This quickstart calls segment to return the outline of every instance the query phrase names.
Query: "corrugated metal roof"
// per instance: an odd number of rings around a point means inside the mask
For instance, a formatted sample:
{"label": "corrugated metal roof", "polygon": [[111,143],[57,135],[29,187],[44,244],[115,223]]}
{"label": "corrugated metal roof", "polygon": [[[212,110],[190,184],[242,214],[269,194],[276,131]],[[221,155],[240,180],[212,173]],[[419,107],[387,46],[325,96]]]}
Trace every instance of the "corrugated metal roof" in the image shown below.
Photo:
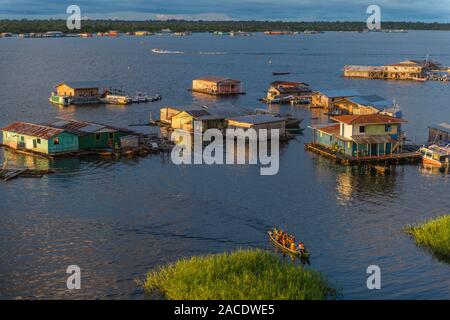
{"label": "corrugated metal roof", "polygon": [[329,126],[319,128],[315,128],[318,130],[326,133],[332,135],[338,135],[340,132],[340,125],[338,124],[334,124]]}
{"label": "corrugated metal roof", "polygon": [[334,98],[339,97],[348,97],[360,95],[360,94],[357,90],[351,89],[338,89],[334,90],[322,90],[318,92],[328,97]]}
{"label": "corrugated metal roof", "polygon": [[59,134],[65,130],[43,125],[39,125],[25,122],[16,122],[4,128],[1,130],[5,131],[36,137],[41,138],[47,140]]}
{"label": "corrugated metal roof", "polygon": [[431,128],[437,129],[441,131],[443,131],[449,133],[450,133],[450,124],[443,122],[445,123],[441,123],[437,125],[430,127]]}
{"label": "corrugated metal roof", "polygon": [[239,83],[242,81],[231,79],[231,78],[216,76],[205,76],[194,80],[206,81],[215,82],[230,82]]}
{"label": "corrugated metal roof", "polygon": [[376,95],[366,95],[362,96],[356,96],[345,98],[348,100],[355,103],[366,106],[371,106],[376,108],[379,110],[383,110],[386,108],[390,107],[392,104],[384,98],[380,96]]}
{"label": "corrugated metal roof", "polygon": [[253,124],[258,124],[269,123],[285,121],[285,118],[273,116],[273,115],[266,114],[260,115],[248,115],[228,118],[227,120],[231,120],[233,121],[246,123]]}
{"label": "corrugated metal roof", "polygon": [[119,131],[132,132],[131,130],[103,124],[82,121],[70,119],[59,119],[59,120],[46,124],[50,127],[53,127],[65,130],[72,133],[80,136],[88,134],[109,131]]}
{"label": "corrugated metal roof", "polygon": [[353,125],[354,124],[383,124],[400,123],[407,122],[401,119],[379,114],[373,114],[369,115],[349,115],[335,116],[330,119],[347,124]]}

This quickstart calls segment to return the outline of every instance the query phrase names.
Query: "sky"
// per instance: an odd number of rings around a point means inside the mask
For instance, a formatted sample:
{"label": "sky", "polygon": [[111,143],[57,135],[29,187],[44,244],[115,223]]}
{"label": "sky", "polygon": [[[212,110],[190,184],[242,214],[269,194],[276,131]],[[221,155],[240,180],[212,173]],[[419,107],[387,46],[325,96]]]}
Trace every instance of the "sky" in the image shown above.
{"label": "sky", "polygon": [[17,19],[27,18],[32,19],[64,18],[68,16],[65,11],[70,4],[79,5],[83,17],[91,19],[112,19],[135,20],[157,19],[161,20],[172,19],[197,20],[272,20],[295,21],[365,21],[369,15],[366,12],[368,6],[375,4],[381,8],[381,19],[387,21],[450,22],[450,0],[281,0],[158,0],[6,0],[0,0],[0,18]]}

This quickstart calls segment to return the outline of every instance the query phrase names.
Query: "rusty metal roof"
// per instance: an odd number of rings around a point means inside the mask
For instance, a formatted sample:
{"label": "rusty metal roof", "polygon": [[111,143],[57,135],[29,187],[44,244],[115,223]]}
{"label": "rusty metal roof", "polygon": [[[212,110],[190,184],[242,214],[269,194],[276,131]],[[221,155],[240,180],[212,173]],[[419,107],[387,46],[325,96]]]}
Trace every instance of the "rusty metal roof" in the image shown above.
{"label": "rusty metal roof", "polygon": [[1,130],[5,131],[36,137],[48,140],[49,139],[59,134],[65,130],[44,125],[40,125],[24,122],[16,122],[4,128]]}
{"label": "rusty metal roof", "polygon": [[117,131],[132,132],[131,130],[103,124],[82,121],[70,119],[65,119],[63,118],[56,121],[47,124],[48,126],[53,127],[67,131],[80,136],[94,133],[112,131]]}

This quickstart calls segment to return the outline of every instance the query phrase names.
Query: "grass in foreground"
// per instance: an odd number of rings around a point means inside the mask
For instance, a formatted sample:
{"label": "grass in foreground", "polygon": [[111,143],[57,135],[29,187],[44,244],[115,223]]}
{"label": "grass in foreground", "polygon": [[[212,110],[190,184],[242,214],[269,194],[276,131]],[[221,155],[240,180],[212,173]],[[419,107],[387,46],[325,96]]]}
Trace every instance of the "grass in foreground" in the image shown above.
{"label": "grass in foreground", "polygon": [[144,286],[145,292],[150,293],[156,290],[162,293],[167,299],[180,300],[213,300],[217,299],[232,300],[254,300],[269,299],[280,300],[285,299],[294,300],[325,299],[334,297],[334,291],[329,287],[327,282],[319,272],[301,267],[280,260],[275,254],[258,249],[254,250],[240,250],[230,253],[217,254],[183,259],[173,264],[161,267],[159,270],[148,273]]}
{"label": "grass in foreground", "polygon": [[445,215],[428,221],[418,226],[409,226],[406,228],[406,232],[414,237],[418,245],[424,246],[432,252],[435,257],[448,263],[450,263],[450,215]]}

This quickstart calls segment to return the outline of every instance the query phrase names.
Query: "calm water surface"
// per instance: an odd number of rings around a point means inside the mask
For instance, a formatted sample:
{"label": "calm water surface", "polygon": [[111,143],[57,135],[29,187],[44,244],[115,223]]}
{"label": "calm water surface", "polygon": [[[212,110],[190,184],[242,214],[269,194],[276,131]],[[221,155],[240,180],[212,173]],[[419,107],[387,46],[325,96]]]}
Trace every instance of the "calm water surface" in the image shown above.
{"label": "calm water surface", "polygon": [[[312,252],[311,266],[323,272],[335,286],[341,288],[344,299],[450,299],[450,266],[436,260],[402,232],[403,226],[450,212],[449,174],[434,171],[418,166],[399,166],[391,176],[370,176],[356,169],[341,166],[304,151],[304,143],[312,139],[308,128],[303,134],[282,147],[280,154],[280,170],[277,176],[260,176],[257,166],[174,166],[167,154],[119,161],[92,158],[48,160],[22,156],[0,151],[0,157],[7,157],[11,164],[58,168],[62,172],[40,179],[20,179],[0,184],[0,298],[48,298],[141,299],[146,297],[135,281],[143,279],[148,270],[181,257],[251,247],[273,248],[267,241],[266,230],[275,225],[283,226],[304,240]],[[205,34],[182,37],[161,36],[78,39],[0,39],[0,126],[19,120],[40,122],[59,116],[66,116],[125,126],[147,120],[151,111],[156,117],[160,106],[226,103],[253,109],[264,106],[257,101],[274,78],[271,71],[291,71],[285,79],[309,82],[314,88],[352,88],[394,99],[401,105],[408,123],[405,127],[410,139],[419,143],[426,140],[428,125],[450,120],[449,84],[434,82],[422,83],[348,79],[341,78],[341,69],[346,64],[385,64],[407,59],[423,59],[428,55],[446,65],[450,65],[450,32],[412,32],[405,34],[362,34],[329,32],[324,34],[277,37],[258,35],[251,37],[217,37]],[[163,95],[163,101],[148,105],[114,106],[58,107],[48,103],[47,98],[56,83],[68,80],[94,80],[113,79],[132,92],[139,90]],[[218,100],[188,92],[192,78],[209,74],[229,76],[243,80],[247,95],[232,99]],[[67,265],[78,264],[82,270],[82,290],[71,292],[65,288]],[[366,287],[366,268],[374,263],[382,269],[382,291],[369,291]],[[283,106],[283,110],[305,118],[303,126],[327,119],[306,109]],[[184,54],[153,54],[152,48],[184,52]]]}

